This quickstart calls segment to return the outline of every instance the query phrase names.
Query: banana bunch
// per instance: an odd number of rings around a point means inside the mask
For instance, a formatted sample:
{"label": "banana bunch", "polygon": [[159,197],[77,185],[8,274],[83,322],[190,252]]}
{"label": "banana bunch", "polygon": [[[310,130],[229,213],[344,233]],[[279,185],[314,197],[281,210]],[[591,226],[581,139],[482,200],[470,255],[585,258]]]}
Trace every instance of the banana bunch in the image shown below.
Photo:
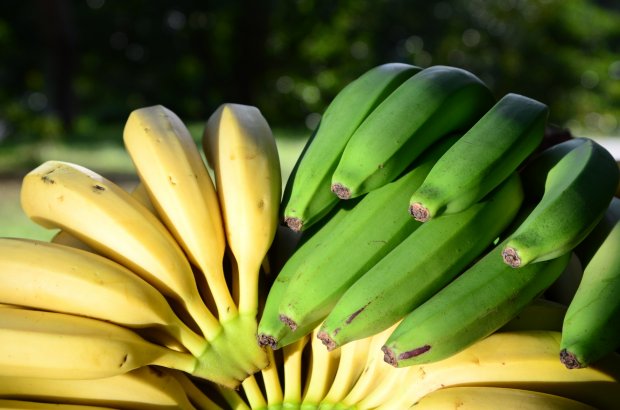
{"label": "banana bunch", "polygon": [[620,288],[620,199],[614,197],[620,178],[617,163],[603,147],[583,137],[543,146],[550,108],[538,101],[512,92],[496,100],[489,88],[475,75],[460,68],[444,66],[418,67],[395,62],[374,67],[343,89],[330,104],[297,161],[283,191],[278,150],[268,122],[255,106],[224,103],[207,119],[199,145],[177,114],[160,105],[139,108],[128,116],[123,135],[126,149],[135,166],[138,183],[130,192],[83,165],[48,160],[23,177],[21,207],[34,222],[57,232],[50,242],[19,238],[0,238],[0,407],[10,409],[262,409],[351,409],[458,408],[615,409],[620,398],[620,303],[617,295]]}

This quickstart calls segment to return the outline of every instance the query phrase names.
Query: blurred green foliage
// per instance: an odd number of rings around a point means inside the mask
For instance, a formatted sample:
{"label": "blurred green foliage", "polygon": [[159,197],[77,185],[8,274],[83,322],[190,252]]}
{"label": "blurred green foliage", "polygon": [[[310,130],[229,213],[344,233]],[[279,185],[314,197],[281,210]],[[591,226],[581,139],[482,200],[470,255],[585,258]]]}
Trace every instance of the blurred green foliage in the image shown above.
{"label": "blurred green foliage", "polygon": [[0,143],[65,140],[74,141],[120,141],[120,129],[131,109],[150,104],[165,104],[186,121],[203,122],[222,101],[257,105],[274,127],[314,127],[327,104],[343,86],[371,67],[391,60],[426,66],[442,64],[464,67],[481,77],[499,97],[508,92],[521,93],[545,102],[552,108],[550,122],[589,134],[618,135],[620,128],[620,7],[616,1],[570,0],[480,0],[432,1],[412,0],[320,0],[264,1],[240,0],[180,1],[45,0],[33,1],[9,0],[0,3]]}

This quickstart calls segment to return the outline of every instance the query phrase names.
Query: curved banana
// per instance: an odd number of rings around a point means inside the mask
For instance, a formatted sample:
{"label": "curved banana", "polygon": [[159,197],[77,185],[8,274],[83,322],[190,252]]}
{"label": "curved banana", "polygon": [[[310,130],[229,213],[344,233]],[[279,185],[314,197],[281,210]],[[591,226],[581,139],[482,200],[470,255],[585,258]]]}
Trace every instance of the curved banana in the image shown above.
{"label": "curved banana", "polygon": [[301,153],[286,184],[282,200],[283,220],[292,230],[299,231],[307,229],[323,217],[339,200],[331,191],[331,183],[332,175],[350,137],[366,117],[392,92],[403,82],[422,69],[411,65],[400,63],[387,63],[370,69],[341,90],[328,106],[322,116],[321,121]]}
{"label": "curved banana", "polygon": [[414,231],[397,246],[353,283],[339,299],[322,324],[319,335],[328,349],[332,350],[351,341],[370,336],[391,326],[443,288],[484,252],[512,221],[517,214],[523,200],[523,193],[518,173],[514,173],[483,200],[461,212],[436,218],[424,224]]}
{"label": "curved banana", "polygon": [[[354,200],[338,203],[332,210],[330,215],[325,217],[311,228],[303,233],[290,257],[286,260],[269,289],[259,323],[257,339],[260,346],[269,346],[272,350],[276,350],[296,340],[296,335],[292,335],[288,326],[279,319],[279,307],[289,282],[299,267],[306,259],[314,254],[316,248],[326,241],[330,240],[338,231],[338,224],[353,208],[358,201]],[[309,334],[319,323],[311,323],[307,327],[298,331]]]}
{"label": "curved banana", "polygon": [[560,332],[550,331],[519,331],[517,332],[497,332],[475,343],[459,353],[437,362],[400,369],[407,371],[405,388],[377,408],[382,410],[405,409],[417,402],[430,393],[439,389],[458,385],[506,387],[528,389],[561,396],[588,404],[599,409],[617,409],[618,390],[620,386],[620,355],[613,354],[595,366],[577,370],[568,370],[558,359],[558,354],[561,336]]}
{"label": "curved banana", "polygon": [[[568,307],[562,328],[562,337],[560,355],[561,361],[569,368],[578,368],[587,366],[599,360],[620,347],[620,301],[618,297],[620,290],[620,218],[617,218],[609,232],[584,268],[583,276],[575,294]],[[616,211],[620,211],[620,199],[614,198],[610,207]]]}
{"label": "curved banana", "polygon": [[277,148],[270,126],[256,107],[238,104],[222,104],[208,119],[203,136],[203,145],[206,157],[214,171],[217,191],[222,212],[227,240],[239,270],[238,284],[239,288],[239,310],[241,314],[256,315],[258,307],[258,283],[260,268],[273,241],[278,223],[278,213],[282,187],[280,167]]}
{"label": "curved banana", "polygon": [[27,239],[0,238],[0,302],[33,308],[87,316],[116,323],[120,325],[136,328],[157,327],[170,337],[178,341],[198,358],[208,347],[207,341],[192,330],[176,315],[162,294],[148,283],[121,265],[101,256],[67,246]]}
{"label": "curved banana", "polygon": [[522,389],[499,387],[475,386],[455,386],[432,392],[413,405],[410,409],[421,410],[451,410],[457,408],[461,410],[494,410],[501,409],[538,410],[596,410],[594,407],[581,402],[557,395]]}
{"label": "curved banana", "polygon": [[229,291],[224,275],[223,262],[226,245],[220,208],[213,183],[199,151],[186,126],[175,113],[160,104],[133,110],[127,119],[123,133],[124,144],[151,201],[166,226],[183,249],[192,263],[197,267],[204,276],[210,293],[216,303],[218,318],[222,321],[236,313],[236,306]]}
{"label": "curved banana", "polygon": [[150,211],[117,185],[92,171],[78,165],[59,161],[47,161],[27,174],[22,181],[21,200],[23,211],[34,221],[47,228],[60,228],[70,233],[102,254],[124,265],[156,287],[159,291],[175,300],[189,312],[209,341],[221,332],[220,324],[203,302],[199,293],[191,267],[183,252],[167,229]]}
{"label": "curved banana", "polygon": [[435,164],[421,185],[410,198],[409,212],[416,219],[423,222],[442,214],[460,212],[475,204],[512,174],[539,145],[542,141],[549,110],[545,104],[519,94],[509,93],[502,98],[469,129]]}
{"label": "curved banana", "polygon": [[377,106],[359,126],[348,141],[337,166],[332,175],[332,190],[339,198],[349,199],[371,191],[393,180],[400,174],[428,147],[441,138],[452,133],[464,131],[474,124],[494,103],[494,98],[490,90],[481,80],[471,73],[460,68],[445,66],[433,66],[424,69],[404,82]]}
{"label": "curved banana", "polygon": [[[67,379],[32,377],[20,377],[6,376],[0,377],[0,398],[5,399],[30,400],[53,403],[57,402],[86,405],[90,404],[135,410],[151,410],[155,408],[165,410],[195,410],[185,391],[185,387],[178,382],[169,369],[149,366],[143,366],[130,371],[113,376],[93,379]],[[206,409],[215,407],[200,406]]]}
{"label": "curved banana", "polygon": [[145,340],[132,330],[104,321],[70,314],[24,309],[2,308],[0,312],[0,376],[81,379],[109,377],[124,373],[148,365],[155,365],[183,371],[232,387],[238,385],[237,381],[221,373],[219,369],[206,367],[191,354],[168,349]]}
{"label": "curved banana", "polygon": [[310,334],[310,358],[307,364],[306,381],[302,397],[301,408],[316,408],[326,395],[333,382],[340,365],[340,351],[329,352],[323,347],[321,342],[317,337],[318,327]]}
{"label": "curved banana", "polygon": [[[570,253],[547,261],[529,265],[516,272],[502,261],[501,254],[504,244],[499,244],[449,284],[407,315],[391,335],[382,350],[385,354],[385,361],[396,367],[401,367],[438,361],[457,353],[473,343],[486,337],[507,323],[555,281],[566,267],[570,258]],[[446,306],[455,307],[447,310]]]}
{"label": "curved banana", "polygon": [[[544,185],[544,193],[532,212],[506,241],[502,256],[506,263],[514,267],[522,267],[530,263],[547,260],[571,251],[591,232],[603,215],[615,191],[620,175],[615,160],[607,150],[593,140],[584,140],[581,144],[570,150],[557,161],[552,147],[532,161],[530,166],[539,172],[535,174],[524,169],[524,186],[532,185],[535,191],[540,191],[540,187]],[[557,145],[576,143],[571,140]]]}

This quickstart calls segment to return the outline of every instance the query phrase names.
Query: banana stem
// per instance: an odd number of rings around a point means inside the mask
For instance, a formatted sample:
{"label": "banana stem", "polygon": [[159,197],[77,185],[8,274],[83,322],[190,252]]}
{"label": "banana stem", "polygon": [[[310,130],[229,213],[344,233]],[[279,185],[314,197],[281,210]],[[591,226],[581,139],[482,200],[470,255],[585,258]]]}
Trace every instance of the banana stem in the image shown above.
{"label": "banana stem", "polygon": [[210,341],[216,338],[222,332],[222,326],[216,317],[208,309],[200,297],[193,297],[185,300],[185,306],[190,315],[195,321],[206,339]]}
{"label": "banana stem", "polygon": [[238,315],[238,310],[232,295],[226,282],[223,265],[221,264],[216,266],[202,266],[201,270],[205,276],[209,288],[217,309],[218,317],[219,321],[224,322],[233,318]]}
{"label": "banana stem", "polygon": [[283,347],[284,359],[284,403],[294,403],[299,404],[301,401],[301,393],[302,388],[301,383],[301,376],[303,371],[302,362],[302,355],[304,347],[307,341],[307,337],[305,337],[287,346]]}
{"label": "banana stem", "polygon": [[177,340],[185,347],[196,357],[200,357],[209,346],[208,341],[203,337],[199,335],[192,330],[183,322],[179,321],[180,322],[166,327],[166,331]]}
{"label": "banana stem", "polygon": [[188,373],[192,373],[196,368],[198,364],[198,359],[189,353],[181,352],[163,347],[161,347],[159,356],[155,358],[151,364],[160,366],[171,369],[179,370]]}
{"label": "banana stem", "polygon": [[218,385],[218,390],[231,409],[240,410],[252,410],[243,400],[235,390],[229,389]]}
{"label": "banana stem", "polygon": [[257,266],[251,265],[253,266],[239,266],[239,312],[242,314],[250,312],[257,312],[259,303],[258,300],[258,289],[261,262]]}
{"label": "banana stem", "polygon": [[283,393],[279,378],[275,355],[272,349],[268,348],[266,349],[269,365],[261,371],[266,394],[269,407],[280,405],[283,400]]}
{"label": "banana stem", "polygon": [[249,404],[252,409],[267,408],[267,403],[257,382],[255,376],[251,375],[242,381],[242,386]]}
{"label": "banana stem", "polygon": [[174,372],[173,374],[176,379],[180,383],[191,402],[198,406],[198,409],[221,410],[225,410],[220,406],[214,402],[200,389],[189,379],[185,373],[179,372]]}

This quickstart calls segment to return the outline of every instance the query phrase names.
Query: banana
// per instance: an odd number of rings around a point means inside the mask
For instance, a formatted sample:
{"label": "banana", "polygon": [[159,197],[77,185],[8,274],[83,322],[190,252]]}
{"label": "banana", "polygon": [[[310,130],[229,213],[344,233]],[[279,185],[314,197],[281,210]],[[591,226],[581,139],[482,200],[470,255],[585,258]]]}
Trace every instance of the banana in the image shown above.
{"label": "banana", "polygon": [[321,401],[319,407],[320,410],[326,410],[330,409],[336,404],[341,401],[352,388],[365,370],[366,364],[366,359],[370,353],[369,349],[373,338],[368,337],[346,344],[340,348],[340,358],[334,379],[328,391],[325,396]]}
{"label": "banana", "polygon": [[[84,405],[90,404],[135,410],[167,409],[195,410],[185,391],[185,386],[180,384],[169,369],[150,366],[143,366],[127,372],[113,376],[94,379],[67,379],[32,377],[0,377],[0,398],[6,399],[39,401],[53,403],[79,404]],[[205,409],[218,407],[200,406]]]}
{"label": "banana", "polygon": [[334,380],[340,364],[340,351],[329,352],[323,347],[321,342],[317,337],[318,328],[315,328],[310,337],[310,358],[307,366],[306,381],[302,398],[301,409],[316,409],[319,404],[324,398],[328,392]]}
{"label": "banana", "polygon": [[242,385],[243,392],[247,401],[249,405],[252,409],[267,409],[267,402],[255,377],[252,375],[243,380]]}
{"label": "banana", "polygon": [[323,323],[318,336],[330,351],[351,341],[370,336],[390,327],[445,286],[464,269],[485,251],[510,223],[517,213],[523,200],[523,194],[520,178],[516,172],[481,201],[461,212],[433,219],[415,230],[396,247],[353,283],[340,298]]}
{"label": "banana", "polygon": [[[515,317],[523,308],[553,283],[566,267],[570,258],[570,253],[548,261],[529,265],[520,269],[517,273],[502,261],[501,254],[504,244],[499,244],[452,282],[421,305],[408,314],[391,335],[382,349],[385,354],[385,361],[396,367],[402,367],[438,361],[458,352],[495,331]],[[446,305],[455,308],[447,310]]]}
{"label": "banana", "polygon": [[223,268],[223,261],[226,245],[219,204],[213,183],[196,145],[186,126],[175,113],[160,104],[133,110],[124,125],[123,136],[125,147],[131,159],[152,203],[166,226],[183,249],[194,266],[198,267],[205,279],[217,307],[218,318],[223,321],[236,313],[236,306],[228,289]]}
{"label": "banana", "polygon": [[458,385],[506,387],[533,390],[561,396],[588,404],[598,409],[616,409],[620,377],[620,355],[612,354],[595,366],[577,370],[569,370],[557,360],[561,336],[560,332],[552,331],[518,331],[516,332],[497,332],[475,343],[464,350],[441,361],[399,369],[405,382],[401,390],[377,408],[382,410],[405,409],[417,402],[433,391]]}
{"label": "banana", "polygon": [[0,302],[33,308],[87,316],[134,328],[157,327],[174,340],[178,341],[196,356],[200,356],[208,347],[207,341],[192,330],[178,318],[162,294],[148,283],[121,265],[99,255],[62,245],[27,239],[0,238]]}
{"label": "banana", "polygon": [[[285,293],[289,282],[301,264],[315,253],[315,249],[320,248],[324,242],[331,240],[340,230],[339,223],[352,210],[359,200],[355,200],[339,202],[324,218],[310,229],[304,231],[290,257],[283,265],[269,289],[258,327],[257,339],[260,346],[270,346],[272,350],[276,350],[296,340],[296,336],[292,336],[287,325],[280,320],[278,311],[281,300]],[[310,333],[319,323],[311,323],[303,329],[299,328],[299,332]]]}
{"label": "banana", "polygon": [[33,401],[17,400],[0,399],[0,408],[4,410],[48,410],[51,408],[61,410],[114,410],[114,408],[91,405],[81,405],[61,403],[45,403]]}
{"label": "banana", "polygon": [[227,240],[239,270],[239,310],[241,314],[256,315],[258,307],[258,285],[260,268],[273,241],[278,224],[278,213],[282,187],[280,166],[277,148],[270,126],[256,107],[238,104],[222,104],[208,119],[203,136],[203,145],[206,157],[214,171],[217,191],[222,212]]}
{"label": "banana", "polygon": [[489,89],[481,80],[471,73],[460,68],[445,66],[433,66],[424,69],[404,82],[377,106],[359,126],[348,141],[332,177],[331,189],[341,199],[352,198],[371,191],[393,180],[406,169],[409,164],[434,142],[448,134],[466,130],[476,122],[494,103],[494,97]]}
{"label": "banana", "polygon": [[[513,267],[522,267],[530,263],[547,260],[571,251],[591,232],[603,215],[614,193],[619,180],[618,168],[614,159],[606,149],[592,140],[583,140],[581,144],[561,155],[559,161],[552,147],[548,156],[544,152],[531,163],[532,170],[524,170],[524,184],[539,192],[544,185],[544,193],[532,212],[506,241],[502,256],[505,262]],[[570,140],[566,143],[576,144]]]}
{"label": "banana", "polygon": [[343,151],[352,134],[370,113],[391,93],[404,81],[422,69],[418,67],[401,63],[387,63],[370,69],[341,90],[328,106],[322,116],[320,124],[311,136],[298,159],[286,184],[282,200],[283,220],[292,230],[303,231],[317,222],[337,203],[338,199],[331,193],[331,178]]}
{"label": "banana", "polygon": [[0,315],[0,376],[11,377],[34,377],[68,379],[85,379],[115,376],[148,365],[154,365],[179,370],[232,387],[237,385],[238,381],[222,373],[215,367],[206,366],[191,354],[168,349],[145,340],[132,330],[115,324],[96,319],[62,313],[23,309],[2,308]]}
{"label": "banana", "polygon": [[404,212],[403,207],[412,192],[422,181],[435,161],[458,137],[454,136],[441,141],[414,164],[412,169],[397,180],[367,194],[338,225],[344,227],[334,238],[319,245],[312,254],[299,265],[290,281],[280,302],[279,313],[280,319],[289,326],[293,336],[302,337],[309,324],[318,325],[329,313],[341,295],[363,274],[421,225],[418,221],[413,220]]}
{"label": "banana", "polygon": [[[587,366],[602,358],[620,347],[620,302],[618,296],[620,289],[620,217],[617,217],[611,229],[585,267],[581,281],[573,298],[569,303],[562,329],[562,337],[560,355],[561,361],[569,368],[578,368]],[[620,199],[614,198],[609,207],[620,211]]]}
{"label": "banana", "polygon": [[416,219],[423,222],[439,215],[463,211],[480,200],[518,168],[525,160],[542,142],[549,110],[545,104],[519,94],[509,93],[502,98],[467,131],[435,164],[422,184],[410,197],[409,212]]}
{"label": "banana", "polygon": [[567,310],[567,306],[541,297],[538,297],[527,305],[512,319],[507,323],[497,330],[500,331],[544,330],[561,331],[564,318]]}
{"label": "banana", "polygon": [[309,340],[309,336],[305,336],[283,347],[282,352],[283,361],[282,367],[284,382],[284,390],[282,406],[283,409],[298,409],[301,404],[302,398],[302,375],[304,372],[304,365],[303,356],[304,350]]}
{"label": "banana", "polygon": [[224,410],[221,406],[214,401],[208,394],[196,385],[196,384],[186,373],[169,369],[169,372],[175,379],[182,388],[191,402],[195,405],[197,410]]}
{"label": "banana", "polygon": [[70,233],[105,256],[122,264],[149,282],[165,295],[175,300],[189,312],[209,341],[221,332],[221,325],[204,304],[199,293],[191,267],[182,250],[167,229],[150,211],[117,185],[98,174],[79,165],[58,161],[47,161],[28,173],[24,178],[21,189],[21,199],[22,209],[33,221],[47,228],[60,228]]}
{"label": "banana", "polygon": [[570,399],[561,396],[529,390],[512,388],[479,386],[456,386],[438,390],[429,394],[413,405],[410,409],[421,410],[451,410],[457,408],[461,410],[494,410],[501,409],[538,410],[595,410],[595,407]]}

